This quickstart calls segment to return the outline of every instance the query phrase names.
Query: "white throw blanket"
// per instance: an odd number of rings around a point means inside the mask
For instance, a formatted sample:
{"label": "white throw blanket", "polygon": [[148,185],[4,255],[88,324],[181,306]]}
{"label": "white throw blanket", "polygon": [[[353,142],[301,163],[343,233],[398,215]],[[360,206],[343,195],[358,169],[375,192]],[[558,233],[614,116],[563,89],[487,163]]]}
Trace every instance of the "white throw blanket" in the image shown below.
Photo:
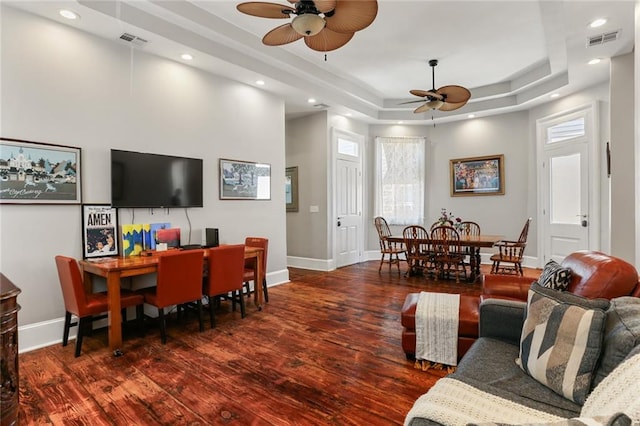
{"label": "white throw blanket", "polygon": [[457,366],[457,350],[460,295],[426,292],[421,292],[417,303],[415,317],[416,343],[416,351],[415,355],[417,360],[425,360],[452,366]]}
{"label": "white throw blanket", "polygon": [[455,379],[445,377],[438,380],[434,386],[417,400],[405,419],[405,426],[410,424],[411,420],[415,418],[426,418],[442,424],[454,426],[472,423],[482,424],[480,423],[495,422],[512,424],[531,423],[543,423],[564,420],[560,417],[530,408],[509,400],[477,389]]}

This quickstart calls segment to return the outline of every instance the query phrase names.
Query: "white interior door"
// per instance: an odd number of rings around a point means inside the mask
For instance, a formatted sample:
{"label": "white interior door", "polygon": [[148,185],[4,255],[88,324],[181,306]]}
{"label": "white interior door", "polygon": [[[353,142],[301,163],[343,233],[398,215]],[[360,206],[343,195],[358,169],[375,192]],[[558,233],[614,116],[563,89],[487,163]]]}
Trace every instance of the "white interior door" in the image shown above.
{"label": "white interior door", "polygon": [[594,176],[591,148],[594,144],[593,109],[587,108],[579,111],[542,121],[539,125],[539,139],[542,143],[541,184],[541,203],[542,255],[543,264],[552,259],[560,262],[569,254],[575,251],[593,248],[592,236],[598,232],[597,207],[599,196],[597,181]]}
{"label": "white interior door", "polygon": [[363,202],[363,185],[361,151],[361,140],[356,136],[338,131],[334,132],[336,147],[335,187],[336,223],[335,242],[336,268],[360,262],[362,256],[363,234],[362,208]]}

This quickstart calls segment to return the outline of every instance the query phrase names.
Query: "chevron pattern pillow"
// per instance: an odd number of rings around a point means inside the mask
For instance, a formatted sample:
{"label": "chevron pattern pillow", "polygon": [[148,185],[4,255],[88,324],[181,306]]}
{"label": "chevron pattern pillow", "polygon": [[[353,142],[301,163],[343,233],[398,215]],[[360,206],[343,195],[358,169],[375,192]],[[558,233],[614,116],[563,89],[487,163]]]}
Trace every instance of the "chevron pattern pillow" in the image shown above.
{"label": "chevron pattern pillow", "polygon": [[528,294],[527,311],[521,337],[519,358],[515,361],[526,373],[555,392],[579,404],[583,404],[589,391],[594,372],[602,348],[603,334],[609,300],[602,299],[586,299],[573,294],[549,289],[533,283]]}
{"label": "chevron pattern pillow", "polygon": [[554,260],[550,260],[545,265],[542,273],[538,281],[544,287],[550,288],[555,290],[564,291],[568,288],[571,278],[571,270],[563,267]]}

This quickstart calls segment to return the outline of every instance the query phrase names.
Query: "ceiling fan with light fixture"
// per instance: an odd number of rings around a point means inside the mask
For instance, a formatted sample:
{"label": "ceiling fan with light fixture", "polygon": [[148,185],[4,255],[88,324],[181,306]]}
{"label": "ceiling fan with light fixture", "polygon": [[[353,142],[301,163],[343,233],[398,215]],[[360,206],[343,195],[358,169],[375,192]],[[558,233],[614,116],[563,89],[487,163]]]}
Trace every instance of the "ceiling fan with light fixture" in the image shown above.
{"label": "ceiling fan with light fixture", "polygon": [[470,91],[464,87],[456,85],[451,85],[445,86],[435,89],[435,68],[438,64],[438,60],[433,59],[429,61],[429,65],[432,69],[432,88],[430,91],[420,90],[411,90],[410,93],[423,99],[416,101],[412,101],[401,103],[406,104],[420,102],[426,102],[414,110],[414,113],[421,113],[429,110],[452,111],[462,107],[467,103],[471,96]]}
{"label": "ceiling fan with light fixture", "polygon": [[283,45],[304,38],[306,45],[311,49],[322,52],[332,51],[341,47],[351,40],[355,33],[367,27],[374,21],[378,9],[377,0],[288,0],[292,6],[263,2],[248,2],[237,5],[239,11],[246,14],[259,17],[279,19],[287,19],[293,17],[291,22],[277,27],[267,33],[262,40],[265,45],[274,46]]}

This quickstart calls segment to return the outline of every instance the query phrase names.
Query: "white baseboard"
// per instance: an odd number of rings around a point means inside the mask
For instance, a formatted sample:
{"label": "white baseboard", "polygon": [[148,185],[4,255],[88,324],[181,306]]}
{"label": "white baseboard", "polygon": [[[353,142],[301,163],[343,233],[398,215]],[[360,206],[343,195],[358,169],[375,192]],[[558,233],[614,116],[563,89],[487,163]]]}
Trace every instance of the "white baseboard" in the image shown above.
{"label": "white baseboard", "polygon": [[322,259],[307,258],[288,256],[287,259],[287,266],[304,269],[322,271],[331,271],[336,269],[335,260],[331,259],[326,260]]}
{"label": "white baseboard", "polygon": [[[18,328],[18,341],[19,353],[23,353],[49,346],[62,343],[62,339],[64,327],[64,317],[54,319],[32,324],[25,325]],[[289,282],[289,271],[286,269],[278,271],[267,273],[267,286],[271,287]],[[76,336],[76,327],[72,327],[70,331],[69,340],[75,340]],[[95,321],[95,326],[99,327],[107,325],[106,320]]]}

